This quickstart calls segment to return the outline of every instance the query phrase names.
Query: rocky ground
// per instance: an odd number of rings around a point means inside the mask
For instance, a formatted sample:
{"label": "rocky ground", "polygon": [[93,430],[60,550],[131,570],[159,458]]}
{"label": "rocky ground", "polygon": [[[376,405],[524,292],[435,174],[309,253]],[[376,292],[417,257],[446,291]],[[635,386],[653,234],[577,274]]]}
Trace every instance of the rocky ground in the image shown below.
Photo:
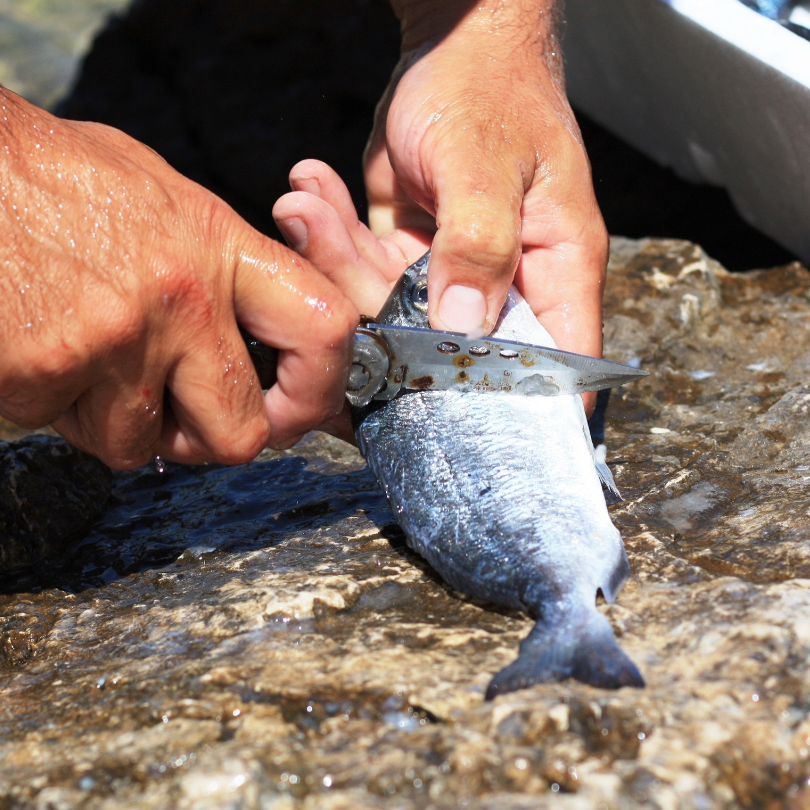
{"label": "rocky ground", "polygon": [[[484,703],[482,693],[492,674],[511,660],[531,620],[468,600],[446,587],[406,546],[386,504],[356,451],[322,435],[239,468],[150,468],[116,476],[49,436],[2,448],[0,472],[6,482],[0,504],[0,808],[241,808],[322,810],[454,808],[485,810],[628,808],[810,808],[810,271],[797,264],[733,276],[688,242],[614,240],[606,300],[606,353],[612,360],[640,362],[652,376],[613,393],[607,416],[608,458],[625,499],[610,508],[625,540],[634,574],[614,606],[602,608],[647,680],[647,689],[605,692],[574,683],[540,686]],[[352,25],[323,32],[314,14],[301,24],[300,4],[253,2],[243,19],[226,2],[145,2],[101,39],[65,112],[109,121],[148,137],[179,165],[227,196],[253,222],[262,222],[296,150],[317,148],[308,112],[280,124],[318,90],[325,151],[335,139],[357,194],[357,155],[387,66],[371,72]],[[20,30],[48,31],[34,43],[51,68],[118,3],[0,0],[0,38]],[[330,52],[297,86],[282,68],[296,63],[274,33],[285,14],[299,21],[289,40],[310,53]],[[371,3],[351,0],[362,25],[380,25],[379,52],[390,52],[391,28]],[[165,13],[196,21],[196,34],[178,46],[156,21]],[[243,90],[251,71],[284,78],[271,98]],[[3,47],[3,76],[23,76],[27,51]],[[25,92],[46,104],[56,91],[41,72]],[[278,155],[270,147],[291,132],[307,133]],[[220,86],[218,100],[201,108],[198,95]]]}
{"label": "rocky ground", "polygon": [[44,569],[6,581],[0,603],[0,806],[115,808],[635,808],[810,808],[810,356],[810,271],[798,265],[732,276],[688,242],[615,240],[607,294],[607,356],[624,362],[638,357],[652,376],[613,394],[607,421],[608,456],[625,499],[610,509],[624,537],[634,574],[615,606],[602,608],[647,680],[647,689],[605,692],[575,683],[537,687],[484,703],[481,696],[491,674],[510,661],[532,621],[468,600],[447,588],[404,544],[392,517],[356,451],[322,436],[240,468],[141,470],[116,477],[111,503],[86,539]]}

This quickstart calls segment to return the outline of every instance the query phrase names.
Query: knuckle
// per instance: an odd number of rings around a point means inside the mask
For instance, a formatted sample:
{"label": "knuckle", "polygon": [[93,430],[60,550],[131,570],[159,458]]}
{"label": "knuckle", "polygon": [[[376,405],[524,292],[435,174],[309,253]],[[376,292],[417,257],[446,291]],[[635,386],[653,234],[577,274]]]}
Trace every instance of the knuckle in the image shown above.
{"label": "knuckle", "polygon": [[33,402],[23,405],[19,403],[10,403],[4,398],[0,405],[0,416],[22,429],[31,430],[42,428],[50,424],[59,414],[38,408]]}
{"label": "knuckle", "polygon": [[47,426],[69,409],[72,403],[71,395],[63,390],[60,395],[60,371],[49,366],[47,375],[38,376],[36,370],[27,369],[24,378],[17,374],[10,380],[5,374],[0,383],[0,415],[19,427],[30,430]]}
{"label": "knuckle", "polygon": [[155,457],[159,442],[162,419],[146,418],[140,415],[133,419],[130,413],[122,414],[120,410],[109,411],[86,397],[78,399],[74,418],[67,425],[70,435],[64,434],[66,438],[77,446],[96,457],[113,470],[128,471],[145,465]]}
{"label": "knuckle", "polygon": [[127,349],[140,341],[145,330],[145,314],[142,307],[134,301],[128,302],[125,306],[123,300],[119,306],[111,307],[106,311],[104,317],[98,320],[95,330],[93,351],[93,355],[104,354],[120,349]]}
{"label": "knuckle", "polygon": [[195,270],[193,262],[185,257],[181,258],[171,253],[156,253],[153,259],[152,271],[156,281],[155,288],[155,293],[164,308],[184,304],[194,300],[197,292],[202,286],[200,276]]}
{"label": "knuckle", "polygon": [[513,271],[520,254],[520,241],[518,232],[510,233],[503,227],[471,227],[463,230],[453,230],[444,241],[446,251],[464,262],[491,273],[497,274]]}
{"label": "knuckle", "polygon": [[352,336],[359,322],[359,314],[357,308],[346,298],[336,300],[331,308],[329,315],[319,326],[319,338],[324,345],[331,346],[350,345]]}
{"label": "knuckle", "polygon": [[255,424],[242,428],[237,432],[217,442],[212,449],[213,455],[216,462],[228,465],[239,465],[251,461],[267,446],[270,435],[269,428],[264,421],[261,425]]}
{"label": "knuckle", "polygon": [[24,375],[26,384],[33,391],[40,389],[48,390],[58,386],[61,381],[72,379],[81,373],[87,362],[84,350],[74,348],[62,339],[44,341],[35,345],[30,344],[19,347],[18,368],[25,369]]}
{"label": "knuckle", "polygon": [[85,417],[82,421],[82,434],[87,438],[88,451],[97,457],[108,466],[115,470],[126,471],[141,467],[150,462],[156,455],[160,432],[160,425],[154,423],[130,425],[127,429],[128,438],[116,437],[112,439],[106,439],[98,435],[93,419]]}
{"label": "knuckle", "polygon": [[183,186],[180,198],[180,208],[186,212],[189,228],[199,236],[203,245],[209,245],[215,251],[221,254],[222,247],[232,241],[234,231],[242,222],[230,206],[214,194],[201,186],[190,183]]}

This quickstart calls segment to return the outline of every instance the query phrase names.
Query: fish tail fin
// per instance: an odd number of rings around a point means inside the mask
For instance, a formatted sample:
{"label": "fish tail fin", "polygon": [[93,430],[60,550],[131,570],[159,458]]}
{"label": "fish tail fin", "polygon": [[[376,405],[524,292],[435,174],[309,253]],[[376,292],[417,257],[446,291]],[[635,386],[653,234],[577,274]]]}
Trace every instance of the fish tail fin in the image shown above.
{"label": "fish tail fin", "polygon": [[521,643],[519,656],[514,662],[495,675],[486,691],[485,700],[492,700],[496,696],[541,683],[559,682],[570,677],[598,688],[617,689],[624,686],[643,687],[645,683],[637,667],[617,644],[608,620],[595,607],[575,619],[570,616],[561,617],[552,623],[539,621],[525,640]]}

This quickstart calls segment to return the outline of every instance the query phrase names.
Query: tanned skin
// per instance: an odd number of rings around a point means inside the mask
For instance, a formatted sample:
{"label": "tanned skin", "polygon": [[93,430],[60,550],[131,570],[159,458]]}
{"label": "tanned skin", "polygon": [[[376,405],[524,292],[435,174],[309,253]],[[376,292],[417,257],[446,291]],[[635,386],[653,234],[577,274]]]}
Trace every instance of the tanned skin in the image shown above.
{"label": "tanned skin", "polygon": [[[157,456],[188,463],[248,461],[264,446],[289,447],[307,430],[320,426],[348,436],[341,409],[358,309],[375,307],[394,278],[434,240],[429,285],[431,322],[435,327],[482,333],[491,330],[510,283],[515,282],[562,349],[597,355],[601,352],[601,300],[608,240],[593,194],[588,161],[564,91],[558,35],[559,8],[548,0],[393,0],[402,25],[402,56],[380,106],[365,158],[371,231],[351,217],[340,179],[315,160],[297,165],[290,180],[295,191],[277,204],[276,217],[294,251],[258,233],[214,195],[176,172],[151,150],[109,126],[63,121],[0,88],[0,219],[5,237],[0,248],[0,415],[24,427],[51,425],[71,442],[120,470],[138,466]],[[236,324],[281,350],[277,385],[263,396]],[[337,229],[312,228],[313,216],[329,216],[342,204],[351,230],[344,249],[314,250],[314,239],[332,239]]]}

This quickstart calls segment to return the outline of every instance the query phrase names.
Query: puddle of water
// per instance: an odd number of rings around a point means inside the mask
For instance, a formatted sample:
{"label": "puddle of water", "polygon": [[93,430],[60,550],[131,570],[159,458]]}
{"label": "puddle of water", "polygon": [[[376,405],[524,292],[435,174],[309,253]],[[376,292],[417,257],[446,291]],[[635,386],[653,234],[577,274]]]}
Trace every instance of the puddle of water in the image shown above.
{"label": "puddle of water", "polygon": [[708,511],[722,498],[724,491],[717,485],[707,482],[702,482],[697,484],[689,491],[662,504],[659,511],[660,517],[676,530],[683,533],[689,531],[695,527],[697,518],[702,514]]}

